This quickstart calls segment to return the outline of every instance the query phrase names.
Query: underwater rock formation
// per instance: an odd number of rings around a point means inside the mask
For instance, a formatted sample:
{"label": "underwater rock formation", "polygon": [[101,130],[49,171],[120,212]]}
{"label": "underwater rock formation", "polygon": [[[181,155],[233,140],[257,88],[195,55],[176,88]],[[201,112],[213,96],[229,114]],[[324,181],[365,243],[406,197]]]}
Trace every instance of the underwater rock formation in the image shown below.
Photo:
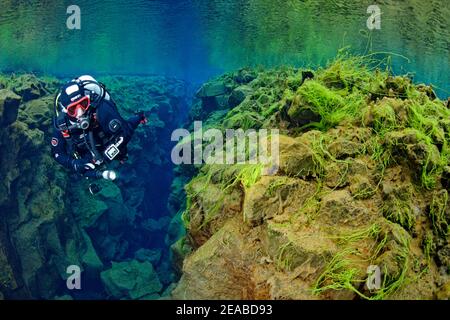
{"label": "underwater rock formation", "polygon": [[[138,129],[129,147],[130,161],[122,167],[121,180],[116,184],[102,182],[102,190],[95,198],[88,194],[86,181],[70,175],[58,166],[49,155],[53,95],[62,80],[28,75],[0,76],[0,214],[0,297],[7,299],[69,299],[73,298],[116,299],[157,299],[172,294],[172,298],[189,299],[449,299],[450,249],[449,235],[450,211],[448,192],[450,181],[450,110],[447,102],[437,99],[431,86],[414,84],[408,77],[393,76],[386,71],[375,69],[366,58],[339,57],[327,67],[313,71],[285,67],[271,70],[246,68],[224,75],[205,84],[198,90],[189,114],[186,100],[189,94],[183,82],[162,77],[106,77],[98,80],[106,83],[125,117],[139,109],[150,111],[149,125]],[[262,165],[228,165],[178,166],[172,172],[170,134],[174,128],[191,125],[194,120],[203,120],[205,128],[280,129],[280,168],[275,175],[267,175]],[[83,271],[82,292],[66,290],[67,265],[80,265]],[[379,266],[382,278],[381,288],[375,290],[367,288],[368,266]]]}
{"label": "underwater rock formation", "polygon": [[[171,164],[164,154],[170,154],[170,133],[185,121],[187,110],[187,91],[185,83],[179,80],[161,77],[110,77],[101,79],[107,86],[125,118],[137,110],[146,110],[150,113],[148,125],[138,129],[129,147],[130,161],[120,170],[123,178],[116,184],[101,181],[103,190],[94,198],[88,193],[86,181],[66,172],[51,157],[49,143],[52,131],[52,112],[54,95],[62,80],[31,75],[1,75],[0,80],[0,143],[2,150],[0,160],[0,288],[0,296],[5,299],[42,299],[65,298],[110,299],[158,298],[169,291],[163,292],[176,278],[169,260],[169,246],[164,242],[171,217],[164,203],[170,192]],[[71,265],[79,265],[82,270],[82,291],[69,291],[66,287],[66,268]],[[163,223],[158,229],[148,231],[144,222],[150,219]],[[152,181],[157,178],[161,183],[157,188]],[[132,271],[128,277],[122,276],[128,269]]]}
{"label": "underwater rock formation", "polygon": [[152,299],[159,298],[158,294],[161,290],[162,286],[150,262],[140,262],[133,260],[129,262],[113,263],[111,268],[102,272],[101,277],[107,291],[113,298],[130,299]]}
{"label": "underwater rock formation", "polygon": [[[180,299],[449,299],[450,206],[448,197],[450,154],[450,109],[433,94],[432,87],[414,84],[408,77],[394,76],[387,71],[375,68],[367,58],[340,56],[325,68],[314,71],[291,68],[281,68],[270,70],[244,70],[227,74],[204,85],[198,94],[199,100],[192,110],[192,119],[201,119],[212,127],[221,129],[234,128],[280,128],[280,169],[276,175],[264,175],[261,165],[243,164],[229,165],[209,164],[202,167],[186,186],[187,202],[182,218],[187,230],[187,236],[171,248],[175,255],[184,259],[181,279],[173,293],[173,298]],[[377,266],[381,272],[380,288],[367,288],[369,266]],[[245,82],[239,74],[243,72],[252,76]]]}

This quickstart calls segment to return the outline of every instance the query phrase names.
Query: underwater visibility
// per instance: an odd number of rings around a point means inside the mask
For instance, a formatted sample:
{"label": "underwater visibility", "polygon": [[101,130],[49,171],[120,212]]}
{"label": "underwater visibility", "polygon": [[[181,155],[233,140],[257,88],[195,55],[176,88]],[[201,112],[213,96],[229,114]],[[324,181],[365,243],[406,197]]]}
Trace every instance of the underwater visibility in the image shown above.
{"label": "underwater visibility", "polygon": [[240,0],[70,1],[0,0],[0,300],[425,300],[450,298],[450,2],[446,0]]}

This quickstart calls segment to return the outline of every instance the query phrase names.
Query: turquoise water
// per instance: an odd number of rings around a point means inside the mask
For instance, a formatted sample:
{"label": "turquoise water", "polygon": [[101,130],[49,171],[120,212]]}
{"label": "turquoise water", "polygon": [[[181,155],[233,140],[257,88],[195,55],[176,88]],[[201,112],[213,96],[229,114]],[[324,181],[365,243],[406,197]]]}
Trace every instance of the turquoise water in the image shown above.
{"label": "turquoise water", "polygon": [[[349,45],[355,53],[380,52],[389,52],[406,57],[393,56],[394,70],[399,73],[412,72],[416,73],[416,81],[430,82],[447,91],[440,90],[440,95],[447,96],[450,70],[450,5],[448,0],[410,1],[338,0],[226,0],[86,1],[66,1],[0,0],[0,71],[33,71],[61,75],[71,75],[81,73],[106,74],[158,74],[175,76],[193,82],[198,83],[223,72],[248,65],[260,65],[271,66],[282,64],[305,65],[322,65],[334,56],[339,48]],[[67,7],[73,3],[81,8],[81,30],[70,30],[66,27]],[[369,16],[366,11],[370,4],[377,4],[381,10],[381,29],[370,31],[365,24]]]}
{"label": "turquoise water", "polygon": [[[285,65],[312,67],[322,66],[335,57],[339,49],[348,47],[355,54],[384,58],[388,55],[395,74],[412,73],[416,82],[433,83],[438,94],[443,98],[450,96],[450,0],[397,0],[168,0],[124,1],[65,0],[61,1],[0,0],[0,72],[31,72],[62,77],[71,77],[89,73],[107,85],[118,104],[130,113],[142,106],[152,108],[151,122],[137,133],[130,148],[130,162],[121,170],[120,197],[114,195],[115,187],[108,191],[115,197],[100,203],[108,207],[107,213],[100,213],[95,223],[85,226],[77,221],[72,230],[82,229],[93,248],[89,253],[98,256],[105,265],[89,275],[86,290],[69,294],[60,278],[60,255],[72,259],[72,252],[85,252],[71,247],[54,250],[56,235],[61,235],[61,242],[84,244],[88,241],[71,230],[68,221],[63,230],[54,231],[48,238],[40,235],[46,232],[34,220],[26,221],[23,234],[13,230],[18,239],[11,237],[10,251],[24,260],[22,278],[37,277],[23,287],[31,292],[6,292],[5,297],[33,297],[46,298],[68,293],[72,298],[94,299],[122,298],[108,295],[98,273],[111,267],[111,262],[151,261],[162,284],[161,295],[181,276],[173,267],[181,257],[173,256],[170,247],[185,231],[180,218],[185,201],[183,187],[195,173],[194,169],[174,167],[169,157],[173,144],[170,138],[172,131],[185,123],[193,88],[217,75],[246,66],[271,67]],[[78,200],[79,184],[68,186],[66,201],[47,199],[51,193],[41,189],[21,208],[22,197],[11,196],[13,205],[6,207],[14,214],[36,209],[35,198],[38,203],[66,204],[64,218],[77,217],[78,211],[95,212],[103,210],[85,198]],[[66,25],[67,7],[74,4],[81,8],[81,30],[69,30]],[[368,30],[367,23],[367,6],[377,4],[381,10],[381,30]],[[44,97],[20,105],[22,116],[30,110],[44,110],[53,97]],[[59,216],[48,222],[47,215],[35,215],[36,220],[46,225],[60,225]],[[39,243],[42,260],[32,258],[30,244]],[[18,194],[27,189],[20,177],[10,188]],[[161,77],[118,77],[124,75],[145,75],[154,74],[178,78],[187,82]],[[19,120],[27,135],[35,131],[36,124],[27,125]],[[0,223],[0,231],[7,225],[16,225],[14,216]],[[38,112],[31,117],[38,123],[49,121]],[[58,177],[48,180],[58,186]],[[27,141],[19,145],[28,151]],[[48,165],[43,160],[37,163],[43,167]],[[0,236],[0,254],[4,242]],[[0,300],[4,291],[0,283]],[[22,153],[14,151],[18,158]]]}

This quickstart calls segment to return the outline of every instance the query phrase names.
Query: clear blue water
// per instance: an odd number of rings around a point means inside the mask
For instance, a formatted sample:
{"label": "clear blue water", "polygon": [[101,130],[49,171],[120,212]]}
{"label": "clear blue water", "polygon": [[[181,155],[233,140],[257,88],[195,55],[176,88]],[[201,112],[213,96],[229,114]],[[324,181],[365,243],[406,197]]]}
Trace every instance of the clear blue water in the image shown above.
{"label": "clear blue water", "polygon": [[[405,56],[410,60],[394,56],[393,61],[396,73],[415,72],[417,81],[432,83],[446,91],[439,92],[447,97],[450,69],[450,4],[449,0],[409,1],[382,0],[222,0],[89,1],[85,0],[71,1],[0,0],[0,70],[9,71],[25,70],[61,75],[70,75],[82,73],[107,74],[159,74],[175,76],[198,84],[215,75],[247,65],[259,65],[272,66],[282,64],[305,65],[322,65],[334,56],[339,48],[349,45],[355,53],[376,52],[389,52]],[[366,26],[367,7],[372,4],[378,4],[381,10],[381,30],[370,31]],[[66,26],[67,6],[77,4],[81,10],[81,30],[68,30]]]}
{"label": "clear blue water", "polygon": [[[347,47],[355,54],[377,53],[383,58],[390,54],[393,68],[396,73],[413,73],[416,82],[432,83],[442,99],[450,96],[450,0],[193,0],[111,1],[81,0],[45,1],[29,0],[0,0],[0,72],[31,72],[62,77],[71,77],[83,74],[91,74],[96,77],[104,75],[144,75],[155,74],[174,77],[184,80],[194,87],[217,75],[246,66],[261,66],[270,67],[285,65],[316,67],[324,65],[335,56],[340,48]],[[172,164],[150,168],[151,175],[145,182],[146,187],[145,202],[139,210],[148,214],[137,219],[160,218],[168,215],[167,204],[173,178]],[[130,244],[124,258],[131,258],[139,247],[164,249],[162,261],[168,262],[168,247],[165,241],[166,231],[150,231],[124,227],[123,231]],[[67,6],[77,4],[81,10],[81,30],[69,30],[66,25]],[[376,3],[381,9],[381,30],[369,30],[365,24],[368,18],[367,7]],[[98,298],[101,285],[97,278],[83,298]],[[95,246],[110,236],[101,234],[96,230],[88,230]],[[158,141],[169,141],[170,123]],[[162,146],[169,153],[170,146]],[[164,272],[170,267],[160,266]],[[132,164],[138,167],[139,161]]]}

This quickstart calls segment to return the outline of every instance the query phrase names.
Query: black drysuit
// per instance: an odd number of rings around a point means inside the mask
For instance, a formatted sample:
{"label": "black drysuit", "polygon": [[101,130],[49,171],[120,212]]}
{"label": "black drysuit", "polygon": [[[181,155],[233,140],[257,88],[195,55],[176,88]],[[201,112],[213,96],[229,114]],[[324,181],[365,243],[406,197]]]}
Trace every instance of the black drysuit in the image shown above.
{"label": "black drysuit", "polygon": [[[92,148],[89,143],[89,132],[92,130],[96,147],[98,154],[102,155],[107,147],[122,137],[123,141],[119,147],[120,153],[114,160],[122,160],[126,155],[127,151],[126,147],[134,132],[141,121],[141,117],[137,115],[125,120],[122,118],[113,102],[103,99],[95,109],[95,120],[91,120],[91,126],[86,130],[78,129],[71,129],[70,132],[63,132],[55,128],[51,142],[52,148],[52,154],[56,161],[64,167],[88,177],[95,177],[95,171],[85,166],[88,163],[94,163],[94,156],[92,153]],[[109,161],[106,157],[102,156],[105,162]]]}

